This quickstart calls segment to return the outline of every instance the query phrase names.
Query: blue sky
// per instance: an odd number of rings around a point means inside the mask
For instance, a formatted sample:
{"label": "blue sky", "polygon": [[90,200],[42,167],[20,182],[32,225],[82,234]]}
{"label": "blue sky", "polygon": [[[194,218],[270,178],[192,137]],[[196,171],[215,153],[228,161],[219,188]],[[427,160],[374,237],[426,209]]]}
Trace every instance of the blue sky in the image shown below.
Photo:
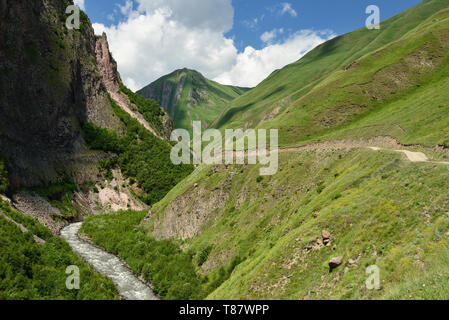
{"label": "blue sky", "polygon": [[[248,45],[261,49],[265,45],[259,38],[264,32],[279,28],[292,32],[301,29],[331,29],[337,34],[347,33],[364,26],[366,17],[364,13],[366,7],[373,4],[378,5],[381,10],[381,19],[384,20],[421,2],[421,0],[315,0],[291,0],[286,2],[291,4],[292,9],[296,12],[296,18],[287,13],[283,15],[279,14],[283,1],[267,0],[233,0],[232,4],[234,8],[234,26],[226,35],[234,38],[240,52]],[[117,5],[124,5],[126,0],[85,0],[85,9],[91,20],[109,26],[125,19]],[[111,20],[113,14],[115,20]]]}
{"label": "blue sky", "polygon": [[246,86],[254,86],[275,69],[297,60],[315,46],[332,37],[364,27],[367,16],[365,12],[368,5],[377,5],[380,9],[382,21],[421,2],[420,0],[264,0],[88,0],[76,0],[84,3],[85,10],[91,19],[97,33],[105,31],[109,39],[111,50],[119,65],[119,69],[127,85],[134,90],[177,68],[188,67],[202,72],[208,77],[223,83]]}

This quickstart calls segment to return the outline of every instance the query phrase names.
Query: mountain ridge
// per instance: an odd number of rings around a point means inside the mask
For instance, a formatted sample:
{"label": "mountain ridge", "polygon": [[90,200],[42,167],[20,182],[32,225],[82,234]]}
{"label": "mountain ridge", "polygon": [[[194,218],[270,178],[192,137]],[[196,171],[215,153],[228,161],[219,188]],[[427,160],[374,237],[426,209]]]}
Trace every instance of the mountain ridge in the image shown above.
{"label": "mountain ridge", "polygon": [[[225,107],[222,113],[210,126],[218,129],[244,127],[279,128],[282,137],[280,142],[284,145],[307,143],[312,136],[310,128],[323,126],[321,123],[314,123],[311,119],[318,115],[319,107],[309,107],[305,101],[308,95],[315,89],[315,99],[320,97],[319,89],[324,89],[334,75],[342,76],[343,71],[349,74],[357,72],[359,60],[364,58],[367,54],[375,52],[401,39],[414,30],[421,23],[437,12],[448,7],[447,0],[426,0],[416,6],[382,22],[380,30],[369,30],[363,28],[327,41],[311,51],[301,59],[273,73],[254,89],[246,95],[235,100]],[[328,108],[337,108],[339,103],[342,110],[335,110],[334,114],[320,114],[321,117],[328,117],[327,121],[334,121],[340,111],[352,109],[344,104],[354,98],[359,102],[363,94],[343,96],[347,101],[337,101],[329,102]],[[348,123],[361,117],[372,108],[373,102],[362,102],[369,107],[364,111],[353,109],[355,116],[347,116],[344,122]],[[345,89],[339,88],[335,81],[333,85],[342,97]],[[328,93],[335,96],[338,94]],[[301,134],[302,130],[307,133]],[[373,97],[377,98],[375,92]],[[338,127],[333,125],[329,127]]]}
{"label": "mountain ridge", "polygon": [[[186,242],[187,251],[197,259],[197,267],[211,279],[217,279],[218,284],[208,292],[207,299],[444,299],[448,291],[444,266],[448,259],[447,187],[449,156],[449,126],[447,93],[449,89],[449,2],[441,0],[431,0],[422,3],[382,23],[380,31],[357,30],[324,43],[297,62],[275,72],[250,92],[230,103],[212,126],[221,130],[232,128],[280,129],[279,171],[273,176],[261,177],[258,171],[261,165],[199,166],[194,173],[171,190],[164,199],[152,207],[152,215],[146,221],[147,235],[162,239],[175,239]],[[366,267],[376,265],[381,272],[381,290],[369,290],[366,285]]]}
{"label": "mountain ridge", "polygon": [[200,72],[186,68],[176,70],[158,79],[136,92],[146,98],[151,98],[157,101],[170,115],[173,119],[177,128],[192,129],[192,121],[202,121],[204,126],[208,126],[222,110],[223,106],[230,101],[247,92],[250,88],[222,85],[214,81],[205,78]]}

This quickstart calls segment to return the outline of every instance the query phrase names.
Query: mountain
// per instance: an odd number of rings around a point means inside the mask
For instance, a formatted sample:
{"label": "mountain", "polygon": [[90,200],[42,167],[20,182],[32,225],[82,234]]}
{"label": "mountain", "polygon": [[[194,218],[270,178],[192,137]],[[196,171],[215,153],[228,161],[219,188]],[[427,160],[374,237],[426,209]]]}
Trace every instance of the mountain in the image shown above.
{"label": "mountain", "polygon": [[[199,166],[194,173],[171,190],[163,200],[151,207],[152,215],[145,220],[146,230],[158,240],[171,239],[182,242],[195,267],[212,282],[203,286],[207,299],[445,299],[449,290],[445,265],[449,262],[448,236],[449,127],[447,93],[449,89],[449,2],[441,0],[428,0],[382,23],[380,31],[361,29],[326,42],[298,61],[275,72],[258,86],[229,104],[212,126],[221,130],[239,127],[278,128],[281,145],[278,172],[272,176],[259,176],[260,165]],[[380,290],[371,290],[366,285],[370,270],[379,270]]]}
{"label": "mountain", "polygon": [[[186,102],[184,112],[200,108],[203,97],[221,102],[227,89],[240,96],[220,108],[220,114],[211,126],[221,130],[240,127],[278,129],[281,144],[277,174],[261,177],[259,169],[264,165],[174,165],[170,159],[171,145],[167,139],[174,125],[166,111],[154,99],[147,99],[129,90],[122,82],[105,36],[95,36],[88,17],[83,13],[80,30],[66,30],[64,13],[71,0],[0,1],[0,268],[1,274],[0,299],[119,299],[119,292],[112,280],[102,276],[71,250],[59,234],[71,222],[84,221],[79,234],[126,262],[135,274],[147,281],[158,296],[165,299],[305,299],[447,299],[449,291],[449,188],[449,99],[449,4],[447,0],[428,0],[382,23],[380,30],[361,29],[326,42],[295,63],[273,73],[257,87],[242,95],[244,89],[222,88],[185,69],[157,89],[162,98]],[[66,266],[78,266],[82,275],[80,291],[66,289]],[[169,110],[176,114],[176,104]]]}
{"label": "mountain", "polygon": [[181,69],[160,78],[137,92],[139,94],[145,97],[154,99],[167,111],[174,120],[175,126],[178,128],[192,129],[192,121],[201,121],[206,128],[221,112],[224,106],[229,102],[251,89],[232,86],[223,85],[207,79],[200,73],[196,71],[187,69]]}
{"label": "mountain", "polygon": [[[120,169],[118,180],[126,178],[135,180],[140,198],[148,203],[159,200],[183,175],[183,167],[175,166],[169,161],[170,145],[167,140],[173,128],[172,121],[166,112],[153,100],[146,99],[134,93],[123,85],[114,60],[109,50],[106,35],[95,36],[89,18],[81,11],[81,26],[79,30],[67,30],[65,25],[67,5],[74,2],[51,0],[48,5],[42,1],[22,3],[1,7],[0,78],[0,92],[2,96],[0,104],[0,155],[5,160],[8,177],[8,191],[12,194],[24,188],[36,188],[69,180],[79,186],[85,183],[95,183],[101,180],[102,175],[98,170]],[[129,191],[125,198],[134,198]],[[154,187],[156,180],[162,183]]]}
{"label": "mountain", "polygon": [[[381,29],[374,31],[364,28],[328,41],[319,46],[297,62],[275,72],[249,93],[231,102],[211,126],[221,129],[243,127],[279,128],[280,144],[285,145],[296,145],[331,137],[347,137],[353,135],[373,136],[386,133],[399,139],[404,143],[420,143],[430,145],[447,143],[448,136],[443,132],[448,123],[441,120],[442,114],[447,110],[443,107],[438,109],[426,104],[432,102],[422,96],[433,90],[437,100],[439,90],[444,91],[444,81],[436,85],[435,80],[444,80],[446,48],[445,20],[437,16],[432,20],[426,20],[438,11],[449,6],[446,0],[428,0],[382,23]],[[404,48],[400,53],[396,47]]]}
{"label": "mountain", "polygon": [[[162,199],[168,191],[192,171],[192,166],[174,166],[170,160],[171,146],[167,139],[173,128],[172,121],[166,112],[153,100],[146,99],[134,93],[123,85],[105,35],[97,37],[86,14],[81,11],[81,24],[79,29],[68,30],[66,26],[66,10],[73,0],[0,1],[0,239],[0,264],[2,283],[0,290],[0,299],[119,299],[119,293],[112,280],[99,274],[72,251],[66,242],[59,237],[62,229],[70,223],[84,220],[88,215],[125,210],[147,210],[149,205]],[[65,270],[70,265],[78,267],[83,277],[80,290],[68,290],[65,285],[67,277]]]}

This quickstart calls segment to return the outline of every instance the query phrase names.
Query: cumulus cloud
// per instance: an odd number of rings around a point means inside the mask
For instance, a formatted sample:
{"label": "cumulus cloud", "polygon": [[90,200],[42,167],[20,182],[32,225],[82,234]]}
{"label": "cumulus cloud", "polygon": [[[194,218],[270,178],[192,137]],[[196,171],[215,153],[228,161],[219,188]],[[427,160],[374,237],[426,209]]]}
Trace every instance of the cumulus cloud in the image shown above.
{"label": "cumulus cloud", "polygon": [[255,86],[273,71],[299,59],[303,54],[332,35],[311,31],[300,31],[280,42],[275,43],[275,39],[280,30],[278,28],[272,38],[269,34],[263,36],[267,46],[259,51],[249,46],[243,52],[239,53],[232,38],[227,38],[224,34],[232,28],[234,13],[231,0],[159,0],[137,0],[137,6],[133,7],[133,2],[128,0],[120,9],[126,16],[125,20],[110,27],[99,24],[93,24],[96,34],[107,33],[111,51],[119,66],[119,70],[126,85],[133,90],[139,89],[160,77],[175,70],[185,67],[199,71],[209,78],[227,84],[243,86]]}
{"label": "cumulus cloud", "polygon": [[81,10],[85,10],[85,1],[83,0],[74,0],[74,4],[78,6]]}
{"label": "cumulus cloud", "polygon": [[331,31],[323,32],[318,32],[310,30],[302,30],[292,35],[283,42],[269,45],[259,51],[250,46],[245,49],[243,53],[237,55],[236,62],[228,72],[226,72],[215,78],[215,80],[224,84],[230,84],[244,86],[254,87],[268,76],[275,70],[283,67],[298,60],[309,51],[324,41],[335,36]]}

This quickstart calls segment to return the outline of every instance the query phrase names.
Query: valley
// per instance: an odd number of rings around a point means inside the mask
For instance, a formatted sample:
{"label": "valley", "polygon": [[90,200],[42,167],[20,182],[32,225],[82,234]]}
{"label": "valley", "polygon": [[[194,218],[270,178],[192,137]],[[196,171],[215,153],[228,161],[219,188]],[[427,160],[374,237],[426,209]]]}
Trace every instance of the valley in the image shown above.
{"label": "valley", "polygon": [[[272,73],[254,88],[218,84],[190,68],[178,69],[136,92],[129,89],[118,70],[123,51],[111,51],[109,41],[116,41],[118,28],[97,33],[88,16],[81,10],[81,27],[77,30],[66,29],[64,10],[73,0],[0,2],[0,231],[0,300],[434,300],[447,300],[449,293],[449,107],[449,2],[445,0],[426,0],[382,22],[380,30],[359,29],[323,42],[300,59]],[[221,158],[243,156],[242,164],[221,164],[204,161],[172,161],[177,141],[169,141],[175,128],[189,132],[187,156],[207,150],[204,137],[195,140],[194,124],[213,130],[223,146],[238,146],[240,141],[226,135],[239,129],[256,134],[257,130],[277,130],[276,140],[267,134],[271,150],[263,157],[254,149],[220,152]],[[79,269],[80,287],[72,290],[67,284],[70,267]],[[378,270],[378,286],[370,286],[368,270]],[[277,165],[272,174],[262,175],[269,159]],[[249,162],[252,155],[266,161]]]}

